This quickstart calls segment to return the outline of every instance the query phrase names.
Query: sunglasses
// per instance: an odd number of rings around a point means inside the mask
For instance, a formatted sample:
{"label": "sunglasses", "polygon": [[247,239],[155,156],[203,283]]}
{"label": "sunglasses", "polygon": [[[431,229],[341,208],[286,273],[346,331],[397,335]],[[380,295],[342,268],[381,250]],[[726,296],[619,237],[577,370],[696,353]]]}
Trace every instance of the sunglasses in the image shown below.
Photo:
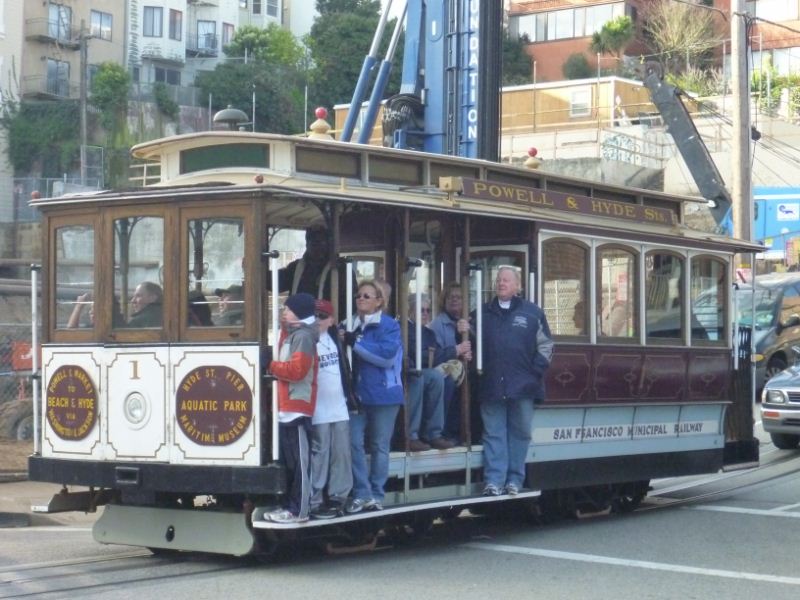
{"label": "sunglasses", "polygon": [[326,319],[330,317],[331,316],[325,313],[318,313],[320,312],[316,313],[316,318],[322,320]]}
{"label": "sunglasses", "polygon": [[361,294],[357,294],[353,297],[357,300],[360,299],[370,300],[371,299],[376,299],[380,297],[381,296],[374,295],[374,296],[367,293],[362,293]]}

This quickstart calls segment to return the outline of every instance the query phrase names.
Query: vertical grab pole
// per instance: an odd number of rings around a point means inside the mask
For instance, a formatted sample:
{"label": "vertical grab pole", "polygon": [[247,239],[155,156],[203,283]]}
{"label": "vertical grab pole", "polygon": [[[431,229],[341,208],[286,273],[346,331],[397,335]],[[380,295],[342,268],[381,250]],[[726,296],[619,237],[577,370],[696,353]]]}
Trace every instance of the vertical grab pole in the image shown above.
{"label": "vertical grab pole", "polygon": [[40,452],[39,419],[40,402],[39,391],[40,376],[39,378],[38,323],[38,273],[41,267],[32,263],[31,268],[31,350],[32,364],[31,379],[33,411],[33,431],[34,447],[33,451],[37,456]]}
{"label": "vertical grab pole", "polygon": [[420,286],[419,275],[419,268],[424,264],[422,260],[417,259],[415,263],[415,273],[414,277],[415,283],[415,333],[416,337],[415,342],[415,365],[417,370],[422,371],[422,347],[421,300],[422,291]]}
{"label": "vertical grab pole", "polygon": [[476,319],[476,367],[478,374],[482,374],[482,351],[483,347],[482,332],[482,272],[480,269],[476,269],[475,273],[476,281],[476,297],[475,301]]}
{"label": "vertical grab pole", "polygon": [[[279,308],[278,304],[279,294],[278,271],[278,251],[269,252],[270,260],[271,288],[272,294],[272,306],[271,315],[273,336],[272,351],[273,360],[278,358],[278,345],[280,332],[279,325]],[[279,451],[278,386],[273,381],[272,390],[272,456],[273,460],[278,460],[279,456]]]}
{"label": "vertical grab pole", "polygon": [[536,291],[535,287],[536,283],[536,276],[534,272],[529,273],[528,290],[528,297],[529,301],[535,303],[536,301]]}
{"label": "vertical grab pole", "polygon": [[[353,330],[354,323],[352,318],[353,304],[353,264],[352,259],[348,258],[346,264],[346,311],[345,328],[348,332]],[[352,368],[352,347],[348,345],[347,348],[347,358]]]}

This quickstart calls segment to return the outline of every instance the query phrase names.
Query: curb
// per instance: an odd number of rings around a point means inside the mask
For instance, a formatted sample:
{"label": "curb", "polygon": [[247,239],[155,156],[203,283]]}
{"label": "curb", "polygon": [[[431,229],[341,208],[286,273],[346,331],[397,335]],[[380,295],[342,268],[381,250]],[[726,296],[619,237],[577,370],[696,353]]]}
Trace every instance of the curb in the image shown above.
{"label": "curb", "polygon": [[28,480],[28,472],[0,472],[0,483],[10,483],[15,482],[24,481]]}
{"label": "curb", "polygon": [[0,529],[5,528],[15,528],[28,527],[30,524],[30,516],[25,513],[18,513],[0,512]]}

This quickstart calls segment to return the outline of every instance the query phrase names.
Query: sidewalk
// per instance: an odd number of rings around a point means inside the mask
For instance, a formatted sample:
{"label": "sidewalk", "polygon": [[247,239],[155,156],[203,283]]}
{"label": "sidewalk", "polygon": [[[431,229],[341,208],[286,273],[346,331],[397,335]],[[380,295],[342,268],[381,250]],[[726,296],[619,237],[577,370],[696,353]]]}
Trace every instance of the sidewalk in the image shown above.
{"label": "sidewalk", "polygon": [[102,511],[95,513],[68,512],[64,513],[48,514],[32,513],[31,506],[35,505],[46,504],[52,496],[60,491],[60,487],[56,484],[27,481],[27,475],[23,473],[24,479],[20,480],[9,481],[9,473],[2,473],[0,477],[0,528],[35,526],[91,527]]}

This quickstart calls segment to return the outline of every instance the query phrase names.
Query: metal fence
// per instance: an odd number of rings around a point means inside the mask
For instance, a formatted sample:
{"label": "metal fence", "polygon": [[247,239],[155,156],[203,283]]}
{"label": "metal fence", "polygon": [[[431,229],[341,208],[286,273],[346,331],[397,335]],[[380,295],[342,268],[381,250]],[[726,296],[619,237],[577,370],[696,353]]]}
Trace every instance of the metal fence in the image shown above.
{"label": "metal fence", "polygon": [[7,323],[0,323],[0,438],[30,439],[32,435],[31,370],[31,324]]}

